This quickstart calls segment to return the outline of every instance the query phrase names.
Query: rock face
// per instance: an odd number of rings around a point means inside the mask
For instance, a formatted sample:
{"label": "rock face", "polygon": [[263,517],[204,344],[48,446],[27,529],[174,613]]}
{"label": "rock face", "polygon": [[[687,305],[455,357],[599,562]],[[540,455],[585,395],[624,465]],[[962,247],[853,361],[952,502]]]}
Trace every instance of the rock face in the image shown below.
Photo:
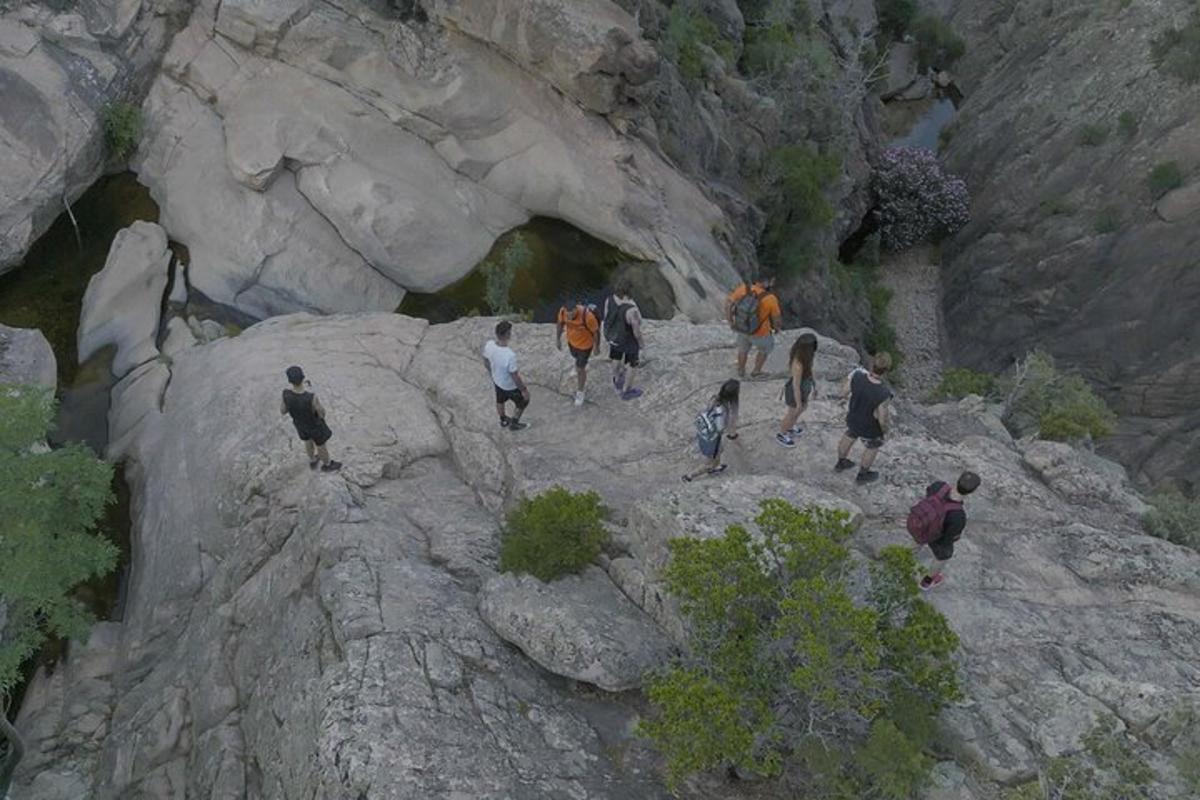
{"label": "rock face", "polygon": [[0,384],[20,384],[44,386],[53,390],[57,385],[57,364],[52,348],[39,330],[12,328],[0,324]]}
{"label": "rock face", "polygon": [[73,201],[100,176],[106,159],[102,129],[102,111],[106,103],[144,91],[175,27],[174,21],[185,4],[174,0],[92,0],[77,4],[19,2],[0,5],[0,183],[0,274],[17,265],[30,245],[64,209],[65,201]]}
{"label": "rock face", "polygon": [[672,651],[656,624],[616,588],[605,571],[593,566],[578,576],[568,576],[548,584],[528,575],[500,575],[488,580],[480,592],[479,614],[498,636],[520,648],[526,655],[551,672],[593,684],[608,691],[618,692],[640,687],[645,674],[668,663]]}
{"label": "rock face", "polygon": [[343,311],[394,309],[406,290],[433,291],[460,279],[484,257],[498,235],[538,215],[563,219],[637,258],[658,263],[684,312],[699,319],[719,314],[718,295],[734,278],[729,253],[713,235],[724,225],[721,211],[652,148],[619,132],[603,117],[657,61],[652,48],[640,39],[635,20],[611,2],[432,2],[418,13],[301,0],[279,3],[199,3],[187,28],[177,36],[146,104],[147,134],[136,168],[162,209],[162,226],[190,250],[189,282],[209,297],[259,316],[302,310]]}
{"label": "rock face", "polygon": [[[1037,345],[1082,371],[1122,415],[1118,430],[1107,449],[1140,480],[1152,484],[1169,477],[1194,488],[1200,464],[1200,386],[1195,377],[1199,363],[1193,336],[1195,310],[1200,304],[1200,275],[1193,256],[1200,247],[1197,196],[1200,172],[1200,118],[1175,111],[1200,104],[1200,85],[1190,85],[1155,67],[1150,43],[1170,25],[1182,26],[1194,8],[1187,0],[1125,5],[1114,10],[1097,4],[1055,4],[1052,8],[1036,0],[996,3],[985,0],[947,2],[951,22],[969,41],[959,83],[967,97],[947,153],[952,168],[965,176],[972,193],[972,223],[945,247],[949,341],[954,361],[977,367],[1000,368]],[[1185,185],[1160,198],[1147,181],[1153,166],[1172,161],[1180,166]],[[1096,146],[1080,144],[1085,125],[1103,131]]]}
{"label": "rock face", "polygon": [[[110,456],[124,455],[134,491],[134,564],[124,620],[93,635],[94,649],[77,654],[53,677],[39,677],[18,721],[32,741],[14,798],[166,800],[188,797],[667,798],[652,752],[630,734],[638,711],[630,697],[573,692],[495,634],[478,609],[538,661],[557,671],[601,681],[588,665],[603,656],[602,672],[640,652],[655,623],[676,628],[658,576],[666,543],[674,535],[718,535],[726,522],[746,522],[766,495],[844,506],[861,519],[851,543],[864,559],[907,538],[902,518],[928,482],[971,467],[984,477],[945,585],[929,596],[960,634],[966,701],[945,714],[947,743],[971,773],[1003,781],[1028,776],[1042,757],[1075,749],[1098,713],[1113,712],[1135,733],[1180,701],[1200,700],[1200,554],[1142,535],[1107,468],[1099,479],[1086,459],[1041,478],[1026,463],[1059,463],[989,431],[988,410],[970,402],[926,409],[901,402],[879,464],[883,480],[867,488],[831,469],[844,411],[831,398],[854,353],[823,339],[817,358],[818,393],[795,451],[775,445],[783,354],[768,362],[778,378],[743,386],[740,439],[726,446],[727,475],[683,486],[676,476],[698,463],[691,417],[733,369],[733,338],[724,327],[650,322],[643,399],[622,403],[605,385],[605,367],[596,366],[589,403],[573,407],[573,363],[553,348],[553,327],[518,324],[513,339],[534,398],[520,434],[500,429],[478,353],[495,320],[466,319],[443,326],[382,314],[278,318],[135,369],[113,391]],[[619,527],[608,575],[643,612],[628,607],[598,572],[551,587],[544,604],[563,612],[560,626],[525,610],[502,625],[503,609],[529,608],[528,580],[495,576],[500,513],[514,498],[554,485],[599,491]],[[346,465],[337,475],[310,471],[291,427],[277,415],[283,369],[291,362],[304,365],[330,414],[332,453]],[[635,645],[622,654],[620,636],[594,633],[638,617]],[[939,784],[965,797],[961,772],[945,767]],[[737,787],[697,788],[692,797],[734,798]]]}
{"label": "rock face", "polygon": [[156,345],[164,293],[167,287],[171,257],[165,232],[157,224],[138,221],[118,233],[113,242],[104,268],[90,280],[83,299],[81,317],[77,334],[79,362],[83,363],[105,346],[114,345],[117,350],[112,366],[113,375],[119,379],[136,367],[156,357],[159,351]]}

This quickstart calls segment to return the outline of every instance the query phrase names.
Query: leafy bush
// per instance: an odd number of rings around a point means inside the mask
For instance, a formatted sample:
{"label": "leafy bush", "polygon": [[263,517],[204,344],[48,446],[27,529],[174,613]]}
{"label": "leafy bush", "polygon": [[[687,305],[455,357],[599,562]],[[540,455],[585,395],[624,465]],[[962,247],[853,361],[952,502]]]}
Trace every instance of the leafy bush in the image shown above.
{"label": "leafy bush", "polygon": [[732,43],[722,37],[716,26],[694,3],[687,0],[680,0],[670,9],[663,42],[665,53],[678,67],[682,76],[687,80],[698,81],[704,76],[704,47],[711,49],[727,62],[732,59],[734,52]]}
{"label": "leafy bush", "polygon": [[984,397],[992,396],[997,391],[997,379],[995,375],[964,368],[951,368],[944,371],[942,379],[935,393],[938,397],[960,399],[969,395],[978,395]]}
{"label": "leafy bush", "polygon": [[1086,124],[1079,129],[1078,140],[1081,145],[1087,147],[1096,147],[1102,145],[1107,141],[1109,134],[1109,130],[1108,126],[1100,123]]}
{"label": "leafy bush", "polygon": [[1155,165],[1150,172],[1147,180],[1150,188],[1155,197],[1159,197],[1166,193],[1183,185],[1184,180],[1182,171],[1178,163],[1173,160]]}
{"label": "leafy bush", "polygon": [[916,20],[919,8],[916,0],[876,0],[876,8],[880,30],[893,40],[901,40],[910,29]]}
{"label": "leafy bush", "polygon": [[768,213],[763,240],[765,260],[782,273],[795,273],[807,269],[811,259],[811,234],[816,230],[831,223],[835,212],[825,196],[826,189],[841,175],[841,160],[836,156],[822,153],[802,143],[783,146],[772,152],[768,162],[768,194],[766,202]]}
{"label": "leafy bush", "polygon": [[0,651],[0,704],[20,679],[20,667],[50,637],[81,638],[92,622],[92,616],[71,594],[76,587],[90,579],[111,573],[117,563],[117,547],[92,533],[106,506],[110,503],[112,468],[80,444],[49,451],[41,447],[53,420],[55,405],[50,392],[34,387],[0,386],[0,606],[7,608]]}
{"label": "leafy bush", "polygon": [[554,487],[533,498],[524,498],[508,515],[502,537],[500,556],[500,569],[505,572],[527,573],[547,582],[571,573],[578,573],[595,560],[608,539],[608,534],[602,523],[604,512],[599,496],[594,492],[573,493],[562,487]]}
{"label": "leafy bush", "polygon": [[763,536],[755,539],[745,527],[734,525],[719,539],[674,539],[664,578],[688,625],[691,647],[676,663],[650,681],[647,692],[656,712],[639,727],[666,756],[669,781],[673,786],[690,774],[728,766],[768,776],[779,776],[791,795],[842,800],[866,797],[909,798],[920,790],[931,762],[922,752],[932,735],[934,717],[944,705],[960,696],[952,655],[959,643],[943,616],[917,596],[916,563],[909,547],[887,547],[866,575],[856,571],[845,541],[852,534],[845,513],[810,507],[802,510],[780,500],[767,500],[755,521]]}
{"label": "leafy bush", "polygon": [[1131,141],[1137,134],[1139,126],[1139,122],[1137,117],[1133,112],[1126,110],[1121,113],[1118,118],[1118,131],[1122,138],[1127,141]]}
{"label": "leafy bush", "polygon": [[872,274],[865,290],[871,313],[870,321],[864,336],[864,346],[868,353],[873,354],[885,351],[891,355],[893,360],[892,377],[899,375],[905,357],[899,346],[896,331],[890,320],[890,305],[893,295],[892,290],[879,282],[876,274]]}
{"label": "leafy bush", "polygon": [[1121,217],[1119,209],[1114,206],[1107,206],[1099,211],[1095,219],[1094,228],[1097,234],[1105,235],[1116,232],[1120,228],[1121,222]]}
{"label": "leafy bush", "polygon": [[485,262],[481,267],[485,280],[484,298],[493,314],[507,315],[514,312],[510,298],[511,288],[518,270],[527,268],[533,256],[522,233],[517,233],[512,237],[498,260]]}
{"label": "leafy bush", "polygon": [[1165,492],[1153,495],[1150,499],[1151,510],[1144,515],[1143,522],[1145,529],[1150,535],[1200,550],[1200,499],[1190,499],[1177,492]]}
{"label": "leafy bush", "polygon": [[923,148],[893,147],[883,152],[873,177],[872,186],[877,203],[883,248],[893,251],[903,251],[927,240],[937,240],[953,234],[970,222],[969,195],[965,182],[960,178],[946,172],[934,153]]}
{"label": "leafy bush", "polygon": [[1151,41],[1152,56],[1157,68],[1190,84],[1200,83],[1200,11],[1196,11],[1190,21],[1180,28],[1169,28]]}
{"label": "leafy bush", "polygon": [[1111,433],[1115,422],[1115,415],[1080,375],[1059,370],[1051,356],[1043,351],[1035,350],[1018,363],[1011,378],[1007,382],[1006,423],[1021,436],[1035,431],[1040,438],[1057,441],[1072,441],[1103,438]]}
{"label": "leafy bush", "polygon": [[778,74],[795,61],[802,54],[795,31],[787,23],[778,23],[773,25],[746,29],[742,61],[742,69],[749,75],[754,76]]}
{"label": "leafy bush", "polygon": [[111,156],[119,160],[127,160],[137,149],[142,135],[142,115],[139,107],[125,102],[113,101],[106,105],[103,112],[103,125],[105,141]]}
{"label": "leafy bush", "polygon": [[966,53],[966,42],[945,22],[936,16],[926,15],[920,17],[911,28],[917,43],[918,68],[923,72],[931,68],[947,69]]}
{"label": "leafy bush", "polygon": [[1101,720],[1083,739],[1084,750],[1051,759],[1042,766],[1038,780],[1006,791],[1000,800],[1148,800],[1152,797],[1151,784],[1157,777],[1133,739],[1116,727],[1116,720],[1110,717]]}

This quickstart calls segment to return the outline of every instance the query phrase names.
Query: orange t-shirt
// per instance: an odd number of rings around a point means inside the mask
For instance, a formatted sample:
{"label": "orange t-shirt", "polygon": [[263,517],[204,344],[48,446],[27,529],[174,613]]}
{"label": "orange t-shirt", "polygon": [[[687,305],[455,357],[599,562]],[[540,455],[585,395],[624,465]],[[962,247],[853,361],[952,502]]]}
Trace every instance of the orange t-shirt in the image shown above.
{"label": "orange t-shirt", "polygon": [[560,308],[557,319],[559,325],[563,325],[566,331],[568,344],[577,350],[591,350],[595,343],[595,339],[599,329],[599,323],[595,313],[580,306],[576,306],[570,313],[566,308]]}
{"label": "orange t-shirt", "polygon": [[[758,309],[759,326],[752,335],[756,337],[765,336],[771,333],[771,318],[781,316],[781,307],[777,298],[773,293],[766,292],[759,283],[754,283],[749,289],[760,295]],[[731,304],[735,303],[747,294],[747,284],[742,284],[730,294],[729,299]]]}

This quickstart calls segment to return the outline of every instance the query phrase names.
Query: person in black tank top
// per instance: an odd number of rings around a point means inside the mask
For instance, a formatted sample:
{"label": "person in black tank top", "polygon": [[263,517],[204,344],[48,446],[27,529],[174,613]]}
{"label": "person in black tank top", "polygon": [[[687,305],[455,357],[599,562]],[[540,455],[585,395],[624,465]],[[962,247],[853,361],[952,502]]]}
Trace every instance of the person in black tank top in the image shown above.
{"label": "person in black tank top", "polygon": [[325,420],[325,410],[314,393],[309,390],[303,371],[299,366],[292,366],[285,371],[290,387],[283,389],[280,412],[290,416],[300,439],[304,441],[311,468],[315,470],[319,464],[323,471],[330,472],[340,469],[342,464],[330,458],[326,445],[332,433]]}
{"label": "person in black tank top", "polygon": [[853,467],[855,463],[847,457],[857,440],[864,442],[865,450],[856,480],[860,484],[873,482],[879,478],[879,473],[871,468],[878,452],[882,446],[889,421],[888,402],[892,397],[892,392],[883,381],[882,377],[890,370],[892,363],[890,354],[882,351],[873,355],[871,372],[858,369],[847,379],[843,394],[849,401],[846,421],[847,429],[838,446],[838,459],[834,468],[839,472]]}

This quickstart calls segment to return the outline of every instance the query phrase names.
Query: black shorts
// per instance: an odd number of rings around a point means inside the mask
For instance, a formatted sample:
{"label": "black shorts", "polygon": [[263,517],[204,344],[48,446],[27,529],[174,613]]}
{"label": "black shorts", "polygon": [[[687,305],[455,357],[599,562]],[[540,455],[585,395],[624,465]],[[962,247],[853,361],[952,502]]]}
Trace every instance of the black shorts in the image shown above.
{"label": "black shorts", "polygon": [[529,404],[519,389],[508,390],[494,385],[496,402],[499,404],[503,404],[511,400],[518,409],[523,409]]}
{"label": "black shorts", "polygon": [[623,346],[611,345],[609,352],[609,358],[614,361],[622,362],[627,365],[635,368],[639,366],[639,346],[635,343]]}
{"label": "black shorts", "polygon": [[296,428],[300,440],[306,442],[311,441],[317,446],[323,446],[331,437],[332,433],[328,425],[322,420],[317,427],[311,429],[307,429]]}
{"label": "black shorts", "polygon": [[[801,404],[806,406],[812,393],[815,388],[815,383],[811,378],[806,378],[801,381]],[[793,384],[793,380],[790,378],[784,382],[784,400],[786,405],[791,408],[795,408],[796,404]]]}
{"label": "black shorts", "polygon": [[587,367],[592,351],[589,349],[578,349],[568,344],[568,348],[577,368],[582,369]]}
{"label": "black shorts", "polygon": [[861,440],[867,449],[876,450],[881,448],[884,443],[884,436],[881,432],[877,435],[865,434],[848,429],[844,434],[850,438]]}
{"label": "black shorts", "polygon": [[938,560],[943,561],[948,560],[953,556],[955,544],[954,540],[950,538],[940,538],[929,543],[930,550]]}

